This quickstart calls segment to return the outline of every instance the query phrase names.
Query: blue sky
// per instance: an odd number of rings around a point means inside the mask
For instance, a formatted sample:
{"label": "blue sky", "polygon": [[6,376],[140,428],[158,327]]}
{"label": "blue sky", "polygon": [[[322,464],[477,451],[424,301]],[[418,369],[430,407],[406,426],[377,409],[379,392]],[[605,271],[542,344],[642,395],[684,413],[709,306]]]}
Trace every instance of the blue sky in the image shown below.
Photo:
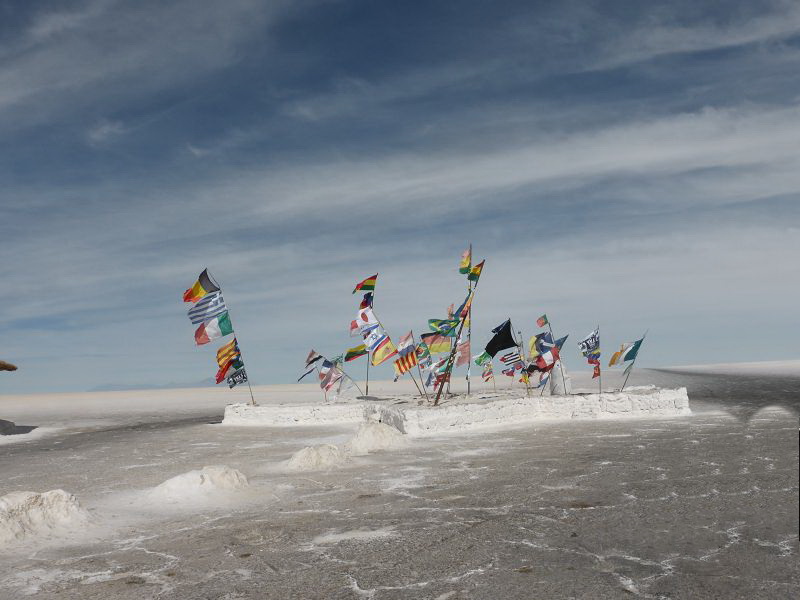
{"label": "blue sky", "polygon": [[650,329],[642,366],[795,358],[800,234],[800,8],[796,2],[494,2],[212,1],[96,2],[0,2],[0,279],[0,357],[21,367],[0,377],[0,393],[81,390],[108,383],[133,384],[201,381],[216,372],[212,347],[195,348],[181,295],[205,266],[222,284],[251,378],[256,384],[293,381],[310,347],[332,356],[352,345],[346,329],[358,302],[350,293],[356,281],[379,271],[376,311],[395,339],[413,327],[418,332],[464,296],[465,281],[455,268],[468,243],[487,262],[474,307],[474,349],[486,342],[488,330],[509,316],[527,338],[541,313],[548,313],[558,335],[572,334],[564,357],[569,368],[586,368],[574,344],[599,322],[604,353]]}

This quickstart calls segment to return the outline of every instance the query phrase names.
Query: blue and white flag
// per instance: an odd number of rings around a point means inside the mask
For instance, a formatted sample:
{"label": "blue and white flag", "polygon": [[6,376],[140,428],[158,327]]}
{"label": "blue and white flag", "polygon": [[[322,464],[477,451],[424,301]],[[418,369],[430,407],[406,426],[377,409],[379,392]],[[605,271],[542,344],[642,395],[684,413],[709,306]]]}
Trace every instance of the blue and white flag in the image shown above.
{"label": "blue and white flag", "polygon": [[187,312],[192,324],[199,324],[209,320],[228,311],[223,298],[221,292],[212,292],[201,299]]}
{"label": "blue and white flag", "polygon": [[364,344],[369,351],[372,352],[388,337],[382,327],[376,326],[364,336]]}

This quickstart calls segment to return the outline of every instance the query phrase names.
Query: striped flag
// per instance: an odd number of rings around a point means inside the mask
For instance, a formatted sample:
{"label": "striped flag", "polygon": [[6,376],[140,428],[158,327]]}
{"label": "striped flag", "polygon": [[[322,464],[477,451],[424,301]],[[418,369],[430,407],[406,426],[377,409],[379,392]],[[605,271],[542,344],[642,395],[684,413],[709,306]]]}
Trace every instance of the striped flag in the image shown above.
{"label": "striped flag", "polygon": [[352,293],[355,294],[358,290],[366,292],[369,291],[374,291],[378,274],[372,276],[367,278],[356,285]]}
{"label": "striped flag", "polygon": [[199,324],[212,319],[228,311],[223,298],[221,292],[213,292],[205,296],[197,302],[188,312],[188,316],[193,324]]}
{"label": "striped flag", "polygon": [[412,332],[410,332],[404,336],[400,338],[399,343],[398,341],[397,351],[400,356],[404,356],[410,353],[414,353],[416,349],[413,343],[413,337]]}
{"label": "striped flag", "polygon": [[468,339],[461,343],[457,345],[457,351],[458,355],[455,364],[457,366],[461,366],[469,363],[470,357],[470,340]]}
{"label": "striped flag", "polygon": [[239,350],[236,338],[219,348],[216,355],[217,363],[221,367],[230,360],[233,360],[239,357]]}
{"label": "striped flag", "polygon": [[518,350],[513,350],[501,356],[499,360],[505,364],[510,365],[520,360],[520,356]]}
{"label": "striped flag", "polygon": [[488,363],[483,370],[482,377],[485,383],[493,379],[494,379],[492,363]]}
{"label": "striped flag", "polygon": [[417,365],[417,358],[415,353],[412,352],[405,355],[401,355],[394,363],[395,372],[398,377],[404,374],[410,370],[413,366]]}

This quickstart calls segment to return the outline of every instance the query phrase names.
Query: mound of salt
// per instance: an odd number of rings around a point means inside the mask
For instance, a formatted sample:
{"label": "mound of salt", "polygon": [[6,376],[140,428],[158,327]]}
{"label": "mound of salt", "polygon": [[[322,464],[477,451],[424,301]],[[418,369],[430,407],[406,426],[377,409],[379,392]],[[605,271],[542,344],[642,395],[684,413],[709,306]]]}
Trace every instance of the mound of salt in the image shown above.
{"label": "mound of salt", "polygon": [[86,525],[89,520],[89,515],[82,507],[74,495],[59,489],[40,493],[24,491],[10,493],[0,497],[0,545],[32,536],[58,535]]}
{"label": "mound of salt", "polygon": [[400,448],[407,445],[407,441],[403,434],[395,428],[379,422],[367,422],[360,425],[354,437],[345,443],[343,448],[346,453],[354,456],[363,455],[373,451]]}
{"label": "mound of salt", "polygon": [[245,475],[239,471],[225,465],[216,465],[212,466],[205,466],[201,469],[187,472],[169,479],[151,490],[148,495],[153,499],[174,502],[201,499],[215,493],[224,492],[234,492],[248,487],[249,483]]}
{"label": "mound of salt", "polygon": [[325,470],[337,467],[346,461],[346,456],[337,446],[329,444],[323,444],[317,446],[305,447],[293,454],[286,464],[286,469],[292,471],[302,471]]}

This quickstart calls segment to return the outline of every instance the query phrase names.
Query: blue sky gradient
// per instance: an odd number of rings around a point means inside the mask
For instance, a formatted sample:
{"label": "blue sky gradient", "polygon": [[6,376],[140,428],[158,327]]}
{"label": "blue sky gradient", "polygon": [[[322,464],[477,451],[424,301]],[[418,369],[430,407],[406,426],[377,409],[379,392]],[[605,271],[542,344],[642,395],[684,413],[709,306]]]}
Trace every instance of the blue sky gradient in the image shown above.
{"label": "blue sky gradient", "polygon": [[[558,335],[571,334],[564,357],[568,368],[586,368],[574,344],[598,322],[606,358],[618,344],[651,330],[640,358],[642,366],[795,358],[800,230],[800,6],[795,2],[496,2],[212,1],[135,2],[99,0],[67,3],[0,2],[0,257],[0,357],[21,367],[0,377],[0,393],[85,390],[104,383],[133,384],[201,381],[216,372],[212,345],[196,349],[180,295],[205,266],[221,282],[251,378],[256,384],[294,381],[310,347],[332,356],[352,345],[346,329],[358,302],[349,292],[358,280],[379,271],[376,311],[395,339],[464,299],[465,281],[456,271],[460,254],[469,242],[486,265],[474,307],[474,354],[492,328],[509,316],[526,337],[535,332],[535,318],[546,311]],[[390,377],[388,364],[375,375]]]}

